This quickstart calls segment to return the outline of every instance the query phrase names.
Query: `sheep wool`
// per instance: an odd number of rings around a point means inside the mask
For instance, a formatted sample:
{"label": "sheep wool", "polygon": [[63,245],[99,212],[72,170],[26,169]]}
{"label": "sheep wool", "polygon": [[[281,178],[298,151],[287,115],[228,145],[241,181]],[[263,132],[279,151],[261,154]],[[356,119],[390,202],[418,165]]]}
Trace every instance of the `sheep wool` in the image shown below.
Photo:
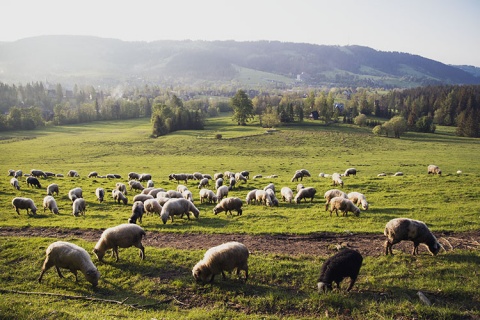
{"label": "sheep wool", "polygon": [[242,207],[243,203],[241,199],[236,197],[231,197],[223,199],[222,199],[219,204],[217,204],[213,210],[214,214],[216,215],[224,210],[226,215],[228,211],[232,216],[232,210],[235,210],[239,216],[242,215]]}
{"label": "sheep wool", "polygon": [[106,229],[102,234],[95,246],[93,250],[94,253],[100,261],[102,261],[106,251],[112,248],[116,263],[119,259],[118,248],[127,248],[133,246],[139,248],[140,250],[139,254],[142,260],[145,259],[145,250],[142,241],[146,234],[143,228],[135,224],[129,224],[127,223]]}

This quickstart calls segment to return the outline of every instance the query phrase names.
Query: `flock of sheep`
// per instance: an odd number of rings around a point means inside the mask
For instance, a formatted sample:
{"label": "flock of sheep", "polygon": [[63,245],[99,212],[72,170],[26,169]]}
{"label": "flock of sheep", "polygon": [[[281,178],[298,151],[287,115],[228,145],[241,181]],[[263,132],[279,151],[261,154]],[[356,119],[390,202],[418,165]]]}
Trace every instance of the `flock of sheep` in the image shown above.
{"label": "flock of sheep", "polygon": [[[137,247],[140,251],[140,258],[145,259],[145,251],[142,241],[146,233],[136,222],[141,222],[144,214],[157,214],[164,224],[175,216],[190,218],[190,212],[198,220],[200,211],[194,204],[193,194],[186,185],[190,179],[198,182],[200,203],[214,204],[213,212],[216,216],[220,212],[231,213],[236,210],[237,215],[242,215],[244,201],[237,197],[228,197],[229,192],[240,183],[246,183],[249,178],[249,171],[244,171],[235,173],[228,171],[212,175],[198,173],[190,174],[171,174],[167,177],[178,184],[176,190],[168,190],[154,187],[151,174],[128,173],[128,186],[118,181],[111,192],[113,201],[128,205],[127,193],[134,191],[132,211],[127,223],[109,228],[104,231],[92,251],[101,262],[107,250],[111,249],[117,262],[119,258],[118,248]],[[225,271],[230,272],[236,269],[238,276],[243,269],[245,276],[245,282],[248,278],[248,264],[249,250],[240,242],[228,242],[207,250],[202,260],[193,267],[192,274],[195,279],[204,282],[212,282],[215,275],[221,274],[225,278]],[[100,275],[86,250],[72,243],[58,241],[51,244],[46,251],[46,257],[38,280],[40,283],[44,274],[50,267],[55,267],[59,276],[63,277],[60,268],[69,269],[76,277],[79,269],[93,286],[97,286]],[[411,240],[414,244],[413,254],[417,254],[419,244],[425,244],[431,254],[436,255],[443,247],[423,222],[406,218],[397,218],[389,221],[385,227],[384,234],[387,239],[385,243],[385,255],[392,254],[392,246],[403,240]],[[324,292],[332,288],[332,283],[339,285],[344,278],[351,278],[347,292],[353,287],[363,261],[361,254],[352,249],[344,249],[324,262],[317,283],[319,292]],[[351,192],[347,194],[339,189],[330,189],[324,193],[325,203],[325,211],[335,212],[338,217],[338,210],[346,217],[349,211],[356,216],[360,216],[360,208],[367,211],[369,207],[366,196],[359,192]],[[249,190],[244,200],[247,205],[279,206],[275,184],[271,183],[261,189]],[[313,202],[317,190],[299,183],[296,188],[296,195],[287,185],[280,189],[280,198],[285,202],[300,204],[302,200]],[[25,176],[27,185],[37,188],[42,188],[39,178],[46,178],[50,176],[63,177],[35,169],[24,175],[20,170],[9,170],[10,182],[15,189],[20,190],[19,178]],[[81,187],[76,187],[68,191],[68,196],[72,203],[72,212],[74,216],[85,215],[86,204]],[[59,186],[53,182],[47,186],[47,194],[43,201],[43,208],[55,214],[60,214],[54,197],[59,195]],[[38,209],[31,198],[15,197],[11,202],[18,215],[22,209],[35,215]],[[320,173],[319,177],[332,178],[332,186],[336,187],[345,185],[342,178],[358,174],[356,168],[349,168],[342,174],[335,173],[331,175]],[[299,169],[294,174],[290,182],[298,182],[312,175],[305,169]],[[96,199],[101,203],[105,200],[106,193],[103,188],[97,188],[95,192]],[[441,174],[439,167],[435,165],[428,165],[428,174]],[[66,176],[71,177],[79,177],[78,173],[71,169]],[[103,177],[113,179],[121,178],[121,175],[112,174]],[[87,177],[102,177],[92,171]],[[215,191],[208,189],[212,180]],[[141,182],[147,183],[145,188]],[[253,178],[262,178],[258,175]]]}

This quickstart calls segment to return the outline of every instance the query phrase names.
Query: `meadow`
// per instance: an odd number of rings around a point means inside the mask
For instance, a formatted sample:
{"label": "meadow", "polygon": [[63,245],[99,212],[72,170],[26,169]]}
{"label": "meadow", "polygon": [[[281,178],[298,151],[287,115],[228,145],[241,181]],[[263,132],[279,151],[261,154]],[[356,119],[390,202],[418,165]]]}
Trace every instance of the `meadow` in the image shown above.
{"label": "meadow", "polygon": [[[314,202],[286,203],[281,200],[278,208],[244,204],[243,216],[213,215],[213,204],[199,204],[197,182],[191,181],[187,185],[194,195],[201,217],[197,220],[177,219],[164,225],[156,216],[145,216],[141,225],[146,231],[213,234],[286,234],[307,235],[320,232],[382,234],[386,222],[395,217],[407,217],[425,221],[433,232],[454,233],[478,231],[480,226],[480,162],[480,140],[454,136],[451,128],[439,127],[435,134],[406,133],[399,139],[373,136],[370,129],[346,125],[325,126],[322,122],[310,121],[268,132],[255,122],[247,126],[236,126],[228,115],[207,120],[206,130],[200,131],[183,131],[154,139],[150,137],[151,125],[147,119],[45,128],[41,130],[0,133],[0,170],[5,176],[0,181],[0,260],[4,266],[0,281],[3,290],[55,293],[121,301],[128,298],[124,304],[108,303],[15,293],[3,291],[0,313],[5,319],[138,318],[142,319],[290,318],[387,319],[402,318],[447,319],[480,317],[479,273],[480,255],[477,247],[470,250],[450,250],[435,257],[428,255],[425,248],[417,258],[397,249],[395,257],[365,257],[359,279],[351,293],[336,291],[327,295],[319,295],[315,288],[320,266],[327,256],[270,254],[258,252],[250,258],[251,279],[245,284],[235,278],[206,285],[194,283],[190,269],[203,255],[203,250],[178,250],[167,246],[160,248],[147,247],[147,260],[140,261],[135,248],[121,249],[119,262],[96,263],[102,275],[98,289],[92,289],[80,273],[78,285],[66,271],[66,279],[59,279],[53,269],[46,273],[43,284],[36,283],[47,247],[54,239],[42,237],[6,237],[1,234],[2,227],[55,227],[72,229],[71,240],[89,250],[95,244],[75,237],[75,229],[102,229],[126,222],[131,213],[132,192],[128,193],[129,205],[115,204],[109,195],[117,182],[127,182],[128,172],[151,173],[156,187],[175,189],[176,183],[167,179],[170,173],[204,173],[250,171],[250,176],[263,175],[258,179],[251,179],[231,191],[229,195],[244,199],[249,190],[263,187],[272,182],[279,191],[285,185],[295,190],[297,182],[290,182],[295,170],[305,168],[313,175],[300,183],[317,188]],[[367,196],[370,208],[358,217],[330,217],[324,206],[323,193],[332,188],[330,179],[319,177],[319,173],[342,172],[352,166],[358,170],[357,176],[344,178],[343,192],[359,191]],[[22,170],[39,169],[65,175],[71,169],[79,172],[80,178],[41,178],[42,189],[29,188],[20,178],[21,191],[17,191],[9,185],[8,169]],[[61,215],[44,212],[41,205],[48,183],[58,183],[61,194],[56,198]],[[81,187],[87,203],[86,216],[73,217],[67,191],[74,187]],[[31,197],[39,207],[37,216],[15,213],[10,201],[17,196]],[[123,178],[114,180],[86,177],[92,170],[102,175],[119,173]],[[94,193],[96,187],[103,187],[107,194],[105,202],[97,203]],[[442,170],[442,176],[427,175],[428,164],[437,164]],[[421,303],[416,294],[421,289],[434,303],[430,307]],[[400,170],[404,176],[391,176]],[[388,176],[377,177],[382,172]]]}

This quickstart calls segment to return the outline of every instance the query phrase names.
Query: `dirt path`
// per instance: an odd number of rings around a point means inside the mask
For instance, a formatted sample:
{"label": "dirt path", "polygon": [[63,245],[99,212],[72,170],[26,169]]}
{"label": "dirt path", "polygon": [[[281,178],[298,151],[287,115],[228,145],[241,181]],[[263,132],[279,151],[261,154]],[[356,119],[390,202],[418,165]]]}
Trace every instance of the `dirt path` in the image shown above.
{"label": "dirt path", "polygon": [[[357,250],[365,256],[376,256],[383,255],[383,244],[386,238],[382,235],[362,234],[343,234],[321,233],[302,236],[290,235],[255,235],[233,234],[205,234],[191,233],[183,234],[165,233],[149,231],[143,245],[157,247],[166,247],[178,249],[200,249],[204,250],[227,241],[238,241],[244,243],[252,253],[256,252],[289,255],[309,255],[328,256],[339,246],[347,246]],[[90,241],[97,241],[101,234],[102,230],[92,230],[53,228],[39,228],[27,227],[23,228],[1,227],[0,236],[43,237],[61,239],[75,237]],[[480,231],[460,233],[436,233],[437,237],[447,250],[458,249],[480,250]],[[398,244],[393,248],[409,253],[413,248],[413,244],[409,241]],[[419,250],[420,254],[424,254],[428,251],[422,246]]]}

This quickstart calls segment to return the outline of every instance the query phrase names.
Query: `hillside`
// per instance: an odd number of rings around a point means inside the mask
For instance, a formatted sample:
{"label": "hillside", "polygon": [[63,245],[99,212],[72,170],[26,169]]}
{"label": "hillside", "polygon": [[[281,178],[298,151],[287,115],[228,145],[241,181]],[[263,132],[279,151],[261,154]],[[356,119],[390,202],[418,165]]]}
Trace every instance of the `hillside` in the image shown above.
{"label": "hillside", "polygon": [[84,84],[111,86],[124,83],[140,85],[145,84],[170,85],[174,84],[189,85],[247,84],[251,86],[283,86],[290,87],[294,85],[336,86],[407,87],[438,84],[480,84],[480,77],[469,69],[446,65],[420,56],[396,52],[384,52],[361,46],[330,46],[299,43],[288,43],[264,41],[248,42],[224,41],[174,41],[134,42],[83,36],[42,36],[0,43],[0,81],[8,83],[39,81],[59,82],[67,85]]}

